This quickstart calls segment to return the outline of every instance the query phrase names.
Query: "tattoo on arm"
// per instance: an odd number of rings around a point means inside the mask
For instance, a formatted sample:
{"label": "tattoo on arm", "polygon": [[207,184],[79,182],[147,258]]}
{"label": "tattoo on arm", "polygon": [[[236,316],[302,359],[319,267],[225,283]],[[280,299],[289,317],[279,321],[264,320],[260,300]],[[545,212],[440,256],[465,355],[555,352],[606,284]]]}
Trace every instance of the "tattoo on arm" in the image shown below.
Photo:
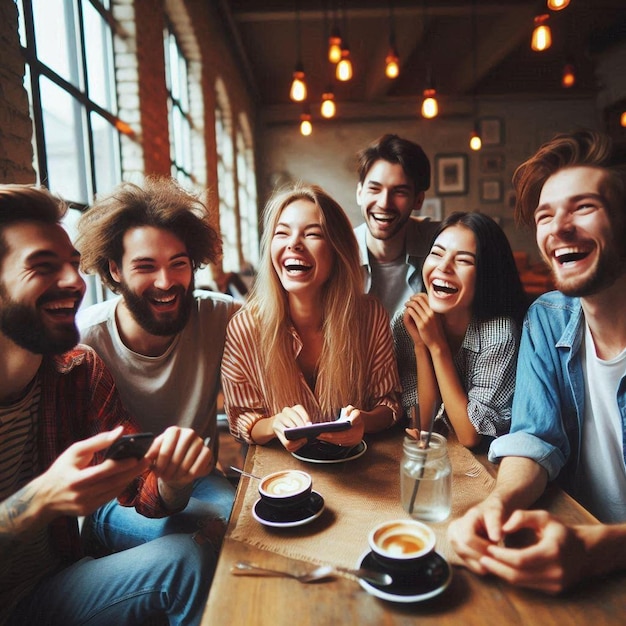
{"label": "tattoo on arm", "polygon": [[18,538],[23,534],[30,530],[28,522],[30,517],[29,513],[36,495],[36,491],[30,483],[5,500],[0,503],[0,546]]}

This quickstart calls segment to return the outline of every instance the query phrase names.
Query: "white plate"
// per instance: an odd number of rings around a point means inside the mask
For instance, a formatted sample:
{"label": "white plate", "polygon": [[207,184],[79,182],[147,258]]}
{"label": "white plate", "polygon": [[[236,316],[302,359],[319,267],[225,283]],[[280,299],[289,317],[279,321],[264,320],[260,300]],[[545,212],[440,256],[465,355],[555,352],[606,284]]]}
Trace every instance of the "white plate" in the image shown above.
{"label": "white plate", "polygon": [[[357,445],[350,447],[342,447],[318,441],[306,445],[291,454],[296,458],[305,462],[321,464],[330,464],[341,463],[354,460],[363,455],[367,449],[367,443],[363,440]],[[326,447],[327,453],[323,454]]]}
{"label": "white plate", "polygon": [[[397,577],[390,586],[379,587],[360,578],[359,585],[369,593],[383,600],[400,603],[414,603],[424,601],[441,594],[450,584],[452,576],[452,568],[444,557],[436,552],[432,552],[429,556],[424,558],[422,566],[428,574],[420,580],[397,582]],[[375,571],[388,573],[394,578],[394,572],[386,569],[377,561],[373,557],[372,552],[368,550],[362,554],[357,563],[357,568],[363,567]]]}
{"label": "white plate", "polygon": [[255,503],[252,510],[253,516],[258,522],[266,526],[281,528],[297,527],[307,524],[311,522],[320,516],[324,509],[324,498],[317,492],[313,491],[307,501],[300,507],[294,509],[286,508],[274,507],[265,503],[259,498]]}

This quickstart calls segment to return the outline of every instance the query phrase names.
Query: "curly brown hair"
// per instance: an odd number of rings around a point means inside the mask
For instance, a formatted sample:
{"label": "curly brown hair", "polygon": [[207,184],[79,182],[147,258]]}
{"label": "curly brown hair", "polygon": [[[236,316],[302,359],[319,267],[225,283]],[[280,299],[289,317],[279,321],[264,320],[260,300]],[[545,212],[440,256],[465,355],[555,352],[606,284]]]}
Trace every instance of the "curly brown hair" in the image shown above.
{"label": "curly brown hair", "polygon": [[514,173],[513,179],[516,195],[515,217],[518,223],[534,226],[534,214],[539,202],[541,191],[547,179],[559,170],[570,167],[583,166],[601,168],[607,172],[607,196],[610,214],[619,221],[623,221],[626,207],[626,161],[623,146],[614,143],[608,135],[593,130],[579,130],[574,132],[558,134],[551,140],[540,147],[536,154],[519,166]]}
{"label": "curly brown hair", "polygon": [[108,196],[99,200],[83,215],[78,225],[79,235],[76,244],[81,254],[81,268],[88,273],[97,273],[105,284],[113,291],[117,293],[118,285],[109,272],[109,260],[113,261],[120,266],[123,254],[123,237],[131,227],[151,226],[171,232],[182,241],[186,248],[194,270],[205,264],[218,261],[221,256],[222,242],[217,232],[210,223],[210,216],[206,207],[198,197],[186,191],[173,178],[148,177],[142,187],[129,183],[122,183]]}

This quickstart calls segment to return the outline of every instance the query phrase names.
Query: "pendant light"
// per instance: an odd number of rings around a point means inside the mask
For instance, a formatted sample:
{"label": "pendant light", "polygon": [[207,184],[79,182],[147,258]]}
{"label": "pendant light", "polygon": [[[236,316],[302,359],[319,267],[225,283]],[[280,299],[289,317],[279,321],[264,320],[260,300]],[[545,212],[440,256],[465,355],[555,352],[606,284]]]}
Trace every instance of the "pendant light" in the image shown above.
{"label": "pendant light", "polygon": [[574,65],[571,63],[566,63],[564,67],[561,81],[561,85],[565,88],[570,88],[574,86],[576,82],[576,78]]}
{"label": "pendant light", "polygon": [[353,72],[352,63],[350,57],[350,51],[345,40],[341,50],[341,59],[337,65],[336,70],[336,78],[340,81],[345,82],[350,80],[353,76]]}
{"label": "pendant light", "polygon": [[437,116],[439,110],[438,106],[438,102],[436,98],[436,90],[433,88],[426,88],[423,93],[424,98],[422,102],[421,109],[421,113],[423,117],[427,119],[431,119]]}
{"label": "pendant light", "polygon": [[312,128],[311,115],[306,111],[302,111],[300,118],[300,132],[304,137],[312,135],[313,126]]}
{"label": "pendant light", "polygon": [[325,92],[323,93],[321,107],[320,111],[322,116],[327,119],[333,118],[336,113],[336,105],[334,99],[334,94],[332,88],[332,86],[328,86]]}
{"label": "pendant light", "polygon": [[[472,23],[472,60],[473,82],[473,92],[472,96],[473,112],[475,120],[477,115],[476,91],[477,87],[477,48],[478,42],[477,29],[476,0],[472,0],[472,11],[471,15]],[[479,131],[477,122],[475,121],[470,137],[469,144],[471,150],[478,151],[482,148],[482,140]]]}
{"label": "pendant light", "polygon": [[570,0],[547,0],[547,7],[551,10],[555,11],[559,11],[566,8],[570,4]]}
{"label": "pendant light", "polygon": [[329,37],[328,44],[329,42],[328,53],[328,59],[331,63],[336,64],[340,61],[341,57],[341,47],[342,41],[339,29],[335,26],[332,31]]}
{"label": "pendant light", "polygon": [[302,102],[306,100],[307,96],[307,91],[306,78],[302,61],[301,46],[300,12],[299,7],[298,6],[296,9],[296,31],[297,61],[293,74],[290,92],[290,100],[297,102]]}
{"label": "pendant light", "polygon": [[393,3],[389,0],[389,50],[385,59],[385,73],[388,78],[393,79],[397,78],[400,70],[399,65],[399,57],[396,45],[395,27],[395,23],[393,11]]}
{"label": "pendant light", "polygon": [[534,19],[535,27],[532,34],[531,45],[532,50],[537,51],[544,51],[551,47],[552,41],[552,37],[550,27],[546,24],[549,18],[549,14],[543,14],[535,17]]}

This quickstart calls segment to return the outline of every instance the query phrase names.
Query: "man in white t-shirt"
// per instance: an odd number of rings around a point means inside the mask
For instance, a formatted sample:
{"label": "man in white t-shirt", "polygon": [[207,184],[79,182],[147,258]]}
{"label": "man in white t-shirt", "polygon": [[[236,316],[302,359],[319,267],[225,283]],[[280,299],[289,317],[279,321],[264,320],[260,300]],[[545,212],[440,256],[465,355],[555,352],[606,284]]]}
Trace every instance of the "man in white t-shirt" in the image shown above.
{"label": "man in white t-shirt", "polygon": [[356,196],[364,221],[355,231],[360,250],[365,279],[365,291],[378,297],[389,314],[402,389],[402,404],[406,414],[416,402],[416,365],[413,343],[403,324],[404,305],[413,294],[422,291],[422,267],[439,223],[420,220],[411,217],[412,212],[420,210],[430,183],[430,161],[419,145],[396,135],[389,134],[380,137],[358,154],[358,169],[359,179]]}
{"label": "man in white t-shirt", "polygon": [[[516,170],[513,180],[517,194],[516,217],[535,228],[538,248],[552,272],[557,291],[541,296],[527,312],[520,348],[510,433],[493,441],[488,458],[501,462],[495,489],[484,501],[449,526],[449,539],[468,567],[479,574],[494,574],[518,585],[556,593],[586,577],[601,575],[626,568],[626,154],[606,136],[590,130],[556,136]],[[569,527],[542,510],[525,511],[554,479],[604,524]],[[523,530],[535,533],[532,544],[522,549],[502,546],[506,537]]]}
{"label": "man in white t-shirt", "polygon": [[[220,369],[227,323],[238,305],[227,295],[194,290],[194,272],[201,265],[218,260],[222,245],[203,204],[172,180],[151,178],[141,187],[126,182],[94,205],[80,221],[77,246],[82,252],[82,269],[98,273],[104,284],[120,296],[80,311],[77,320],[82,342],[93,347],[112,373],[124,404],[143,430],[158,433],[171,424],[192,428],[208,441],[216,459],[218,439],[216,419]],[[189,504],[183,512],[163,521],[138,519],[132,512],[112,502],[98,510],[85,525],[110,551],[125,548],[171,532],[187,532],[196,526],[215,523],[217,540],[230,515],[234,496],[233,487],[220,471],[214,470],[209,476],[195,482]]]}

